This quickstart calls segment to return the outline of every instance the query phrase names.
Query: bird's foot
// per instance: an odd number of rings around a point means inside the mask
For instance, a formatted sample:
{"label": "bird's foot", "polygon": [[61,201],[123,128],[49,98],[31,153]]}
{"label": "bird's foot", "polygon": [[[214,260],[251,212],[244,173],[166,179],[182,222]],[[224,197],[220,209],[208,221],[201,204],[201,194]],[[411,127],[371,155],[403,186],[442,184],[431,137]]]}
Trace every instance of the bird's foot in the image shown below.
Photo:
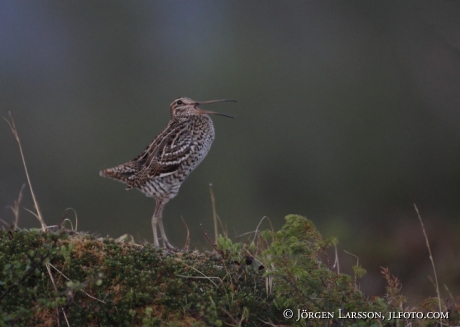
{"label": "bird's foot", "polygon": [[163,245],[164,249],[175,251],[178,251],[178,248],[175,247],[170,243],[166,240],[161,240],[163,241]]}

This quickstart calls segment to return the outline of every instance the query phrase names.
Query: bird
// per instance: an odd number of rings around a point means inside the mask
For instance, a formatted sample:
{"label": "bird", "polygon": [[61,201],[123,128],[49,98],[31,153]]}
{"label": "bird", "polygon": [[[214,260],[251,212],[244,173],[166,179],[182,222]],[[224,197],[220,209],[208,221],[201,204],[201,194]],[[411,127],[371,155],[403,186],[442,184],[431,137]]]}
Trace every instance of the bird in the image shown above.
{"label": "bird", "polygon": [[160,232],[163,248],[176,249],[168,241],[163,224],[163,209],[168,202],[178,194],[180,186],[190,174],[202,161],[208,153],[215,136],[215,132],[213,122],[209,115],[218,115],[233,118],[233,116],[212,111],[202,110],[197,106],[221,102],[236,102],[236,100],[226,99],[203,101],[195,101],[187,97],[179,97],[170,104],[170,120],[168,124],[140,154],[132,160],[126,163],[100,171],[100,175],[126,184],[126,189],[136,189],[155,200],[155,209],[151,221],[153,233],[154,247],[159,248],[158,228]]}

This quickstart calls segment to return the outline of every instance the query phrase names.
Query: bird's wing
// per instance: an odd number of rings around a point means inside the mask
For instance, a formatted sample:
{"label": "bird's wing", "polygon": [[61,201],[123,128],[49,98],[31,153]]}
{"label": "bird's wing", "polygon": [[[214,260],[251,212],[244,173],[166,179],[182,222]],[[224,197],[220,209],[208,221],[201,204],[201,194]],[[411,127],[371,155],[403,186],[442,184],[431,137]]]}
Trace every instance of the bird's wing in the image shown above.
{"label": "bird's wing", "polygon": [[145,177],[150,178],[166,176],[175,172],[180,165],[190,156],[192,148],[192,135],[191,135],[188,122],[175,122],[171,122],[137,158],[132,161],[136,161],[143,166],[142,170]]}

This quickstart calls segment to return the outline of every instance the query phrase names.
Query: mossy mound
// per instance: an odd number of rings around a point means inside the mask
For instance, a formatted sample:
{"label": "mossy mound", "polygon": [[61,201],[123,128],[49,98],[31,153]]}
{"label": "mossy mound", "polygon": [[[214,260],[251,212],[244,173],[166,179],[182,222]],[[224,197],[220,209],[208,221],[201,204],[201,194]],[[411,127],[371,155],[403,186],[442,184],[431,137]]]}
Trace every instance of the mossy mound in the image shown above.
{"label": "mossy mound", "polygon": [[[63,230],[45,233],[39,230],[17,231],[0,231],[0,326],[237,326],[294,325],[324,326],[347,325],[363,326],[394,325],[379,316],[338,318],[351,312],[398,312],[403,310],[404,297],[400,296],[397,279],[385,273],[388,284],[386,297],[367,298],[357,287],[356,281],[365,271],[360,267],[354,267],[355,277],[336,273],[328,262],[326,249],[334,243],[333,239],[323,240],[311,221],[297,215],[289,215],[282,231],[265,233],[250,244],[233,243],[229,238],[220,237],[213,253],[184,251],[170,252],[155,249],[149,244],[142,245]],[[313,313],[324,312],[334,315],[321,318],[317,316],[297,321],[298,309]],[[436,325],[440,320],[426,320],[422,324],[412,319],[400,319],[403,324]],[[435,311],[438,301],[428,301],[423,310]],[[289,307],[295,315],[289,320],[282,316]]]}
{"label": "mossy mound", "polygon": [[254,317],[270,317],[274,315],[271,305],[263,305],[270,297],[265,295],[265,284],[262,271],[249,268],[242,269],[234,264],[227,264],[213,255],[196,252],[166,252],[154,248],[148,244],[142,245],[120,242],[110,239],[99,239],[91,235],[70,233],[63,231],[56,233],[46,233],[36,231],[0,231],[0,270],[2,274],[0,288],[2,320],[9,324],[29,326],[55,326],[57,317],[65,324],[66,319],[71,326],[158,326],[164,324],[182,326],[222,325],[222,317],[229,319],[240,319],[245,307],[250,307]]}

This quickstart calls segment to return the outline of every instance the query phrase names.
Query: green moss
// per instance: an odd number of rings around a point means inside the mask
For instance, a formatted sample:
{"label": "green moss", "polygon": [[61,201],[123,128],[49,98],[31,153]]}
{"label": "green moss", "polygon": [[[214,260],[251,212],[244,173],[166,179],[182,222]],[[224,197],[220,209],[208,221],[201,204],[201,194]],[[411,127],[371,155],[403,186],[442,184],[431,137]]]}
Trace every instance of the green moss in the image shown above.
{"label": "green moss", "polygon": [[[264,236],[249,244],[233,243],[230,239],[220,236],[214,253],[184,252],[166,252],[154,248],[149,244],[139,245],[60,230],[56,233],[44,233],[38,230],[20,231],[0,231],[0,326],[55,326],[59,320],[61,325],[80,326],[261,326],[268,324],[323,326],[346,324],[359,326],[386,325],[385,321],[377,319],[352,319],[346,320],[330,319],[296,320],[296,316],[289,321],[282,317],[285,308],[322,312],[379,311],[400,311],[406,299],[399,292],[399,281],[384,270],[384,277],[388,284],[386,297],[367,298],[358,288],[356,281],[366,272],[361,266],[354,267],[355,276],[337,274],[328,262],[327,249],[338,241],[334,239],[323,239],[311,221],[299,216],[291,215],[286,218],[286,224],[279,232],[264,232]],[[439,302],[430,300],[422,305],[421,309],[435,311]],[[451,324],[458,318],[458,311],[451,313]],[[404,320],[402,325],[412,322],[416,326],[416,321]]]}

